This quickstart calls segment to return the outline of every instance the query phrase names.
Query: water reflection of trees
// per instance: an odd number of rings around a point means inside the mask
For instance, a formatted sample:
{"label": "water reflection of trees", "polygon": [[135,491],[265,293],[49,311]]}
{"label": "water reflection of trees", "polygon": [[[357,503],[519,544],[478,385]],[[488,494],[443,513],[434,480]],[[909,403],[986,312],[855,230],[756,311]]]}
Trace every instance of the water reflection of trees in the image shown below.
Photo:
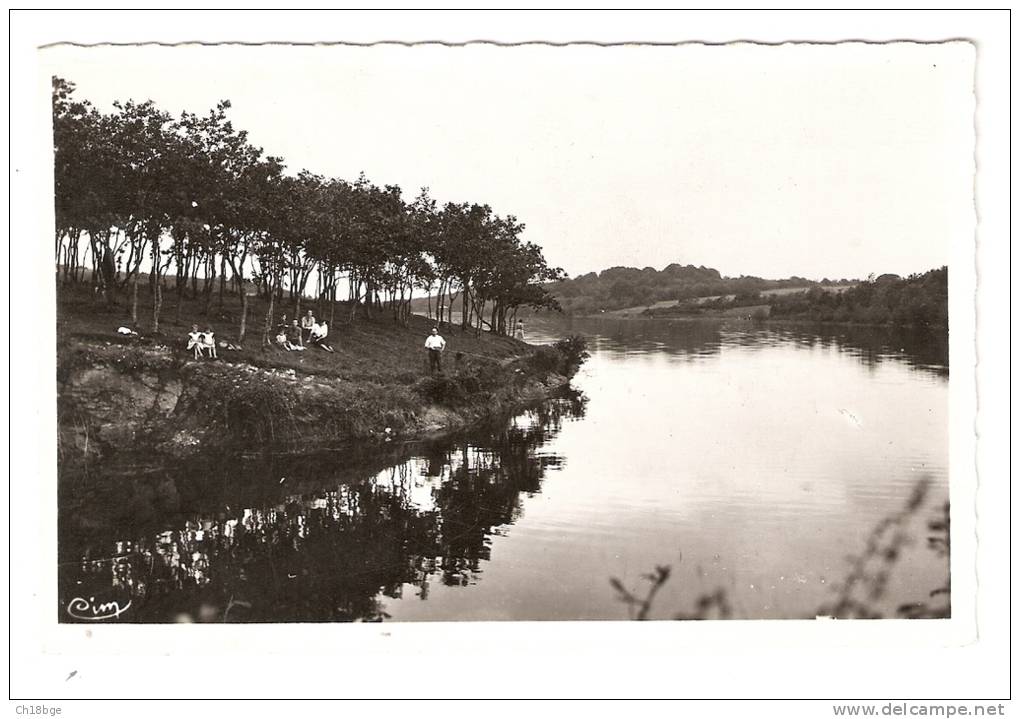
{"label": "water reflection of trees", "polygon": [[566,318],[559,327],[546,320],[546,330],[551,336],[567,332],[585,334],[594,350],[610,357],[617,357],[663,353],[675,358],[693,361],[717,354],[725,347],[758,348],[790,343],[803,347],[833,346],[857,358],[867,367],[876,367],[885,361],[900,361],[920,370],[948,378],[948,336],[946,332],[919,328],[801,323],[749,322],[724,320],[585,318]]}
{"label": "water reflection of trees", "polygon": [[[521,516],[523,497],[540,491],[547,469],[561,464],[563,459],[543,448],[560,429],[563,421],[583,414],[583,398],[574,395],[539,406],[479,436],[444,442],[409,446],[401,460],[382,470],[353,476],[339,468],[350,459],[343,454],[304,459],[278,458],[241,494],[230,494],[241,477],[225,476],[217,486],[222,493],[206,499],[202,508],[162,531],[123,528],[85,531],[69,521],[62,526],[59,580],[61,620],[69,620],[66,609],[74,597],[133,602],[120,621],[341,621],[386,619],[385,597],[397,597],[409,589],[426,600],[430,581],[462,586],[478,580],[483,564],[490,556],[492,535],[503,532]],[[289,473],[273,487],[265,480],[286,469]],[[259,503],[240,503],[237,498],[261,498]],[[321,481],[333,468],[333,482]]]}
{"label": "water reflection of trees", "polygon": [[946,332],[919,328],[898,328],[875,326],[800,326],[784,327],[779,325],[774,329],[778,335],[802,346],[835,346],[841,351],[856,357],[861,363],[870,368],[874,368],[887,361],[903,362],[916,369],[945,378],[949,376],[949,340]]}

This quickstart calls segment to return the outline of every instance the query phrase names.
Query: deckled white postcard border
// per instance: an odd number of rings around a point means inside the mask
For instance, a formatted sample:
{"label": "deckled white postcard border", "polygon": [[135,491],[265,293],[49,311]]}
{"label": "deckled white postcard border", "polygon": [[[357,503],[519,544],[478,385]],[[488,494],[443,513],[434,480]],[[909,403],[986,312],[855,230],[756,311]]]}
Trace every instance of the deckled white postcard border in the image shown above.
{"label": "deckled white postcard border", "polygon": [[[975,426],[985,429],[988,442],[1001,441],[1008,418],[1003,412],[1006,303],[995,273],[1004,266],[1008,234],[998,193],[1009,176],[995,154],[1005,155],[1003,45],[994,16],[893,13],[807,14],[803,13],[561,14],[335,14],[184,13],[152,16],[113,12],[16,17],[12,46],[11,237],[39,238],[31,248],[11,242],[12,349],[11,414],[11,620],[13,696],[456,696],[655,695],[678,696],[843,696],[854,693],[846,677],[859,676],[870,696],[914,695],[924,676],[943,676],[977,641],[978,611],[983,631],[1003,631],[1007,562],[1001,512],[1007,501],[1008,467],[983,454],[981,486],[977,493]],[[46,52],[33,49],[51,41],[291,40],[538,40],[657,41],[960,39],[969,39],[963,50],[976,58],[978,152],[976,156],[980,253],[976,264],[972,238],[963,238],[952,247],[950,281],[950,384],[953,619],[949,620],[849,622],[817,621],[490,623],[441,623],[361,625],[85,626],[56,624],[56,515],[53,320],[55,313],[49,238],[52,225],[52,173],[48,124],[49,86]],[[975,336],[982,349],[982,417],[976,426]],[[1001,675],[1001,667],[990,665],[972,686]],[[974,300],[980,276],[981,326],[975,327]],[[26,324],[33,329],[31,347],[15,341]],[[978,540],[982,541],[980,565],[974,559]],[[979,594],[976,570],[983,569]]]}

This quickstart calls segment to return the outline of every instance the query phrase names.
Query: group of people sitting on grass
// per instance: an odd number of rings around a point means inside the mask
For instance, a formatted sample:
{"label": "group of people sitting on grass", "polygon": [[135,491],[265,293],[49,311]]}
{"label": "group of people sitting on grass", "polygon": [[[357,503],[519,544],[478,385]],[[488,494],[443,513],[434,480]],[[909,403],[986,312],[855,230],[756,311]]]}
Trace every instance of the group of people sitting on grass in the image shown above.
{"label": "group of people sitting on grass", "polygon": [[[328,324],[324,321],[320,323],[315,318],[312,309],[300,320],[294,319],[289,322],[286,314],[282,315],[276,330],[275,341],[278,346],[288,351],[304,351],[310,346],[316,346],[325,351],[331,353],[335,351],[326,341],[328,334]],[[201,332],[198,325],[192,325],[188,341],[187,349],[194,352],[195,359],[206,356],[217,358],[215,336],[210,326]],[[446,345],[444,338],[439,335],[438,328],[433,328],[425,343],[428,357],[430,372],[442,372],[441,357]],[[524,341],[523,321],[518,320],[514,332],[514,338]],[[221,342],[221,345],[232,349],[241,349],[236,346]]]}
{"label": "group of people sitting on grass", "polygon": [[[325,321],[318,323],[311,310],[300,321],[296,319],[288,323],[286,314],[282,315],[280,323],[276,329],[275,341],[278,346],[288,351],[303,351],[310,346],[315,346],[327,352],[334,353],[334,349],[325,341],[328,335],[328,325]],[[195,360],[204,357],[217,358],[217,343],[212,328],[207,326],[205,330],[200,330],[198,324],[193,324],[188,337],[187,351],[193,351]],[[219,346],[231,349],[241,349],[237,346],[220,341]]]}
{"label": "group of people sitting on grass", "polygon": [[327,352],[334,352],[334,350],[326,341],[328,334],[328,324],[324,321],[319,323],[314,316],[313,311],[309,310],[301,320],[295,319],[288,323],[286,314],[281,316],[281,320],[277,327],[275,340],[277,345],[288,351],[303,351],[310,346],[316,346]]}
{"label": "group of people sitting on grass", "polygon": [[217,358],[216,345],[214,333],[212,329],[208,326],[204,331],[200,331],[198,324],[193,324],[189,333],[187,349],[194,352],[195,359],[205,356]]}

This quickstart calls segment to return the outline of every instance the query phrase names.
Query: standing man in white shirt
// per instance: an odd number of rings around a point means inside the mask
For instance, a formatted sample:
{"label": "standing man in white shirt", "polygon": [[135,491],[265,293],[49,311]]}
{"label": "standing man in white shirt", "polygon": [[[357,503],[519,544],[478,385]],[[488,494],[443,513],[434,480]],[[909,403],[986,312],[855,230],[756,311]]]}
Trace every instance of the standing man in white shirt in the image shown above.
{"label": "standing man in white shirt", "polygon": [[442,372],[441,363],[441,357],[442,353],[445,349],[446,343],[442,336],[439,335],[438,329],[434,327],[424,343],[427,350],[429,359],[429,370],[430,374],[434,371]]}

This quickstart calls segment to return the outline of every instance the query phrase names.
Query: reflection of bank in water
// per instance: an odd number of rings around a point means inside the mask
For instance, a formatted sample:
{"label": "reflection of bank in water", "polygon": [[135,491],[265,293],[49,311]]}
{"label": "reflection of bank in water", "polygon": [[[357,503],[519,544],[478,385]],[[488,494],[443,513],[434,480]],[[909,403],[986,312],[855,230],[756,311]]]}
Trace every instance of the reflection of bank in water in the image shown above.
{"label": "reflection of bank in water", "polygon": [[765,347],[791,343],[803,347],[829,348],[857,357],[865,366],[876,367],[883,362],[904,362],[914,368],[944,377],[949,374],[948,334],[942,330],[861,325],[822,324],[792,321],[755,326],[720,319],[578,318],[558,318],[536,315],[529,323],[529,341],[536,344],[549,343],[565,333],[586,335],[593,351],[612,357],[633,356],[651,352],[661,353],[676,359],[693,361],[718,354],[726,346]]}
{"label": "reflection of bank in water", "polygon": [[[533,407],[482,438],[415,445],[410,456],[382,471],[370,472],[329,484],[331,469],[343,464],[343,457],[304,458],[313,469],[302,477],[298,462],[287,467],[287,458],[275,461],[265,480],[287,470],[282,484],[277,480],[275,497],[263,496],[263,503],[235,510],[227,480],[220,507],[205,510],[170,529],[116,541],[109,536],[134,536],[130,529],[77,538],[68,530],[61,537],[61,557],[76,556],[60,566],[60,621],[81,619],[65,610],[76,595],[117,595],[131,600],[131,607],[116,621],[163,622],[179,619],[210,621],[286,621],[339,621],[384,619],[383,597],[400,595],[408,585],[425,598],[431,581],[460,586],[477,581],[481,562],[489,558],[489,537],[519,517],[523,492],[539,493],[546,468],[562,462],[558,456],[534,452],[560,429],[562,420],[580,416],[584,410],[583,398],[573,395]],[[269,481],[261,482],[264,492],[273,486]],[[191,480],[181,475],[182,486]]]}

